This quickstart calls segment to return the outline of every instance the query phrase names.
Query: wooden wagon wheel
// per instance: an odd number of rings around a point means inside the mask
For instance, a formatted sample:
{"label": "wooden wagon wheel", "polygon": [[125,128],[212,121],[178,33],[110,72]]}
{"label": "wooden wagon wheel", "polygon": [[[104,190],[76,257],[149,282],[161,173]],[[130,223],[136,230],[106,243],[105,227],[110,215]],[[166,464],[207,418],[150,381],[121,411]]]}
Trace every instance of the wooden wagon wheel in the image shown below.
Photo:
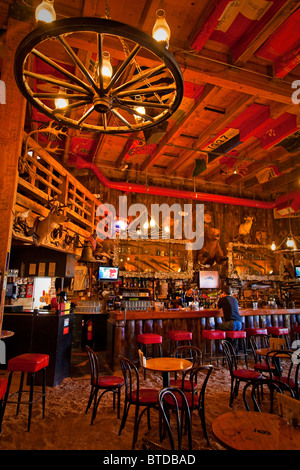
{"label": "wooden wagon wheel", "polygon": [[[84,131],[100,132],[108,134],[123,133],[143,130],[157,125],[169,118],[179,106],[183,95],[183,80],[181,70],[171,53],[147,34],[135,28],[112,20],[85,17],[58,20],[52,23],[40,26],[25,37],[18,47],[15,58],[15,77],[18,87],[27,100],[42,113],[66,126],[80,129]],[[79,57],[76,44],[88,43],[96,59],[87,67]],[[53,59],[50,54],[59,47],[61,54],[70,57],[75,71]],[[102,73],[106,52],[109,52],[114,62],[112,76],[107,79]],[[38,73],[33,66],[37,60],[41,61],[47,69],[47,73]],[[64,107],[56,107],[55,100],[59,97],[68,101]],[[117,58],[115,52],[118,48]]]}

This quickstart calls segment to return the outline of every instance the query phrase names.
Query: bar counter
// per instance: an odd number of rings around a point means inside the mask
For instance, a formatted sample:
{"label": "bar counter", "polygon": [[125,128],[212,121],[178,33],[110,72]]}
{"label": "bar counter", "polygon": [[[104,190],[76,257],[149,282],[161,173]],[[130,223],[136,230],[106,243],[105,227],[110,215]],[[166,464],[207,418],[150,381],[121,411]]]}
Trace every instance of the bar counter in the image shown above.
{"label": "bar counter", "polygon": [[[163,355],[169,355],[169,346],[168,331],[174,329],[191,331],[193,335],[193,344],[201,348],[203,347],[203,342],[201,332],[205,329],[212,329],[216,328],[218,324],[222,322],[222,310],[216,309],[204,309],[200,310],[180,309],[172,309],[159,311],[149,310],[127,311],[111,311],[107,323],[107,363],[113,371],[120,366],[118,356],[123,355],[132,360],[136,360],[139,346],[137,342],[137,336],[142,333],[155,333],[160,334],[163,338]],[[300,309],[246,309],[240,309],[240,314],[245,327],[257,327],[278,326],[287,327],[291,332],[290,340],[294,340],[293,333],[293,328],[295,324],[300,324]]]}

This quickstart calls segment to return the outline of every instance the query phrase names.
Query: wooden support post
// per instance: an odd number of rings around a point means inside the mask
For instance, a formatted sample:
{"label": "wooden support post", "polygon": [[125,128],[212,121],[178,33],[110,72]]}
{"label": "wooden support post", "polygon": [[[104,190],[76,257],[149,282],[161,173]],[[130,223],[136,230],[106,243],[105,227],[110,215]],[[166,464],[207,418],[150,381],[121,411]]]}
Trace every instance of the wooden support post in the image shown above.
{"label": "wooden support post", "polygon": [[6,36],[5,53],[3,61],[3,66],[1,80],[5,83],[6,91],[6,103],[0,105],[0,139],[1,153],[0,194],[0,276],[1,274],[0,287],[1,300],[0,307],[0,333],[2,330],[2,326],[5,297],[7,271],[9,264],[9,258],[11,246],[14,203],[16,196],[18,176],[18,160],[21,150],[23,130],[26,106],[26,101],[21,94],[14,80],[14,60],[16,48],[24,37],[31,31],[31,25],[9,18]]}

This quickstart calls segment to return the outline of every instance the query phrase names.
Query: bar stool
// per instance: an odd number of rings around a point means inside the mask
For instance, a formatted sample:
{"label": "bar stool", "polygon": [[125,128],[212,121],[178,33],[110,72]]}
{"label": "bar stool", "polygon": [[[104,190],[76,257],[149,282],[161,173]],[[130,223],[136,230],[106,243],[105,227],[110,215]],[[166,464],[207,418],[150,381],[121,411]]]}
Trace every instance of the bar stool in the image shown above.
{"label": "bar stool", "polygon": [[296,338],[296,339],[300,339],[300,325],[296,325],[295,327],[294,325],[294,331]]}
{"label": "bar stool", "polygon": [[254,328],[255,327],[251,328],[244,328],[243,332],[244,330],[248,336],[267,335],[268,333],[266,328],[258,328],[260,327]]}
{"label": "bar stool", "polygon": [[[8,403],[17,403],[17,414],[18,414],[20,405],[22,402],[23,385],[25,372],[27,373],[30,379],[30,389],[23,392],[29,392],[29,401],[26,403],[29,405],[28,420],[28,426],[27,430],[29,431],[31,422],[32,406],[34,402],[41,398],[42,399],[43,415],[43,419],[45,414],[46,377],[46,369],[49,364],[49,356],[45,354],[31,353],[24,353],[9,360],[7,370],[10,372],[8,380],[6,393],[4,399],[2,414],[2,419],[4,415],[7,402]],[[21,375],[19,387],[19,391],[9,395],[12,378],[14,372],[21,372]],[[35,373],[42,370],[43,374],[42,391],[38,392],[34,391],[34,387]],[[8,401],[9,398],[17,394],[18,392],[18,401]],[[34,400],[34,394],[40,393],[40,396]]]}
{"label": "bar stool", "polygon": [[[147,357],[147,346],[152,344],[153,348],[153,355],[154,353],[154,345],[158,345],[159,352],[159,356],[162,357],[162,346],[161,348],[162,342],[162,336],[157,334],[151,333],[146,333],[142,334],[138,334],[137,340],[142,350],[145,357],[146,359]],[[146,369],[144,369],[144,379],[146,376]]]}
{"label": "bar stool", "polygon": [[212,362],[213,358],[217,359],[217,365],[218,363],[218,358],[222,357],[223,358],[225,357],[223,356],[214,356],[212,350],[213,352],[213,342],[216,342],[217,348],[218,346],[218,351],[220,350],[219,346],[219,342],[220,340],[224,340],[226,337],[226,332],[221,330],[203,330],[202,332],[202,336],[205,340],[205,350],[204,355],[207,355],[206,350],[206,343],[208,339],[210,342],[210,352],[209,356],[210,358],[210,362]]}
{"label": "bar stool", "polygon": [[172,340],[175,344],[175,348],[177,348],[179,342],[187,341],[189,346],[190,344],[191,346],[192,337],[192,333],[188,331],[184,330],[169,330],[168,334],[170,341],[170,356],[172,353],[172,349],[173,351],[172,344]]}
{"label": "bar stool", "polygon": [[[243,344],[244,352],[244,358],[247,369],[248,367],[248,356],[246,342],[246,338],[247,334],[246,331],[241,330],[239,331],[225,331],[227,340],[228,339],[233,340],[237,343],[238,343],[238,340],[241,339]],[[241,356],[241,354],[237,354],[239,353],[237,351],[236,356],[237,357]]]}
{"label": "bar stool", "polygon": [[7,382],[8,382],[7,378],[1,378],[0,381],[0,435],[2,431],[2,425],[3,415],[2,410],[3,412],[3,398],[5,394],[7,387]]}
{"label": "bar stool", "polygon": [[274,337],[281,337],[285,338],[285,340],[287,348],[289,348],[289,341],[288,337],[289,333],[289,329],[284,327],[277,327],[273,326],[271,327],[267,327],[267,330],[268,334]]}

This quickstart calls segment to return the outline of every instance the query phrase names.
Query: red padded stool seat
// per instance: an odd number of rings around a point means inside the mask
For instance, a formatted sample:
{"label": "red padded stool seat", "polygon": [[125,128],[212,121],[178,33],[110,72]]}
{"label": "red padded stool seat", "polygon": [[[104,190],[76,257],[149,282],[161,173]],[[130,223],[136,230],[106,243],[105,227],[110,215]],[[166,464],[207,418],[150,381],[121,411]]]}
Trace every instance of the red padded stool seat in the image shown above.
{"label": "red padded stool seat", "polygon": [[277,327],[273,326],[271,327],[267,327],[268,334],[273,336],[278,337],[282,336],[285,337],[286,344],[289,349],[289,342],[288,337],[289,333],[289,329],[285,327]]}
{"label": "red padded stool seat", "polygon": [[[34,396],[34,381],[36,372],[42,371],[43,375],[42,391],[40,393],[40,398],[42,398],[43,414],[43,419],[45,414],[46,377],[46,369],[49,364],[49,355],[45,354],[31,353],[24,353],[9,360],[7,369],[10,371],[4,402],[2,414],[2,418],[3,418],[7,402],[8,403],[17,403],[17,414],[18,414],[20,405],[23,404],[22,399],[23,388],[24,376],[26,372],[30,378],[29,401],[26,402],[29,406],[28,419],[28,431],[30,430],[32,407],[33,403],[37,400],[33,400]],[[9,393],[13,372],[21,372],[19,391],[10,395]],[[14,402],[7,399],[15,395],[18,393],[18,401]]]}
{"label": "red padded stool seat", "polygon": [[296,325],[295,327],[294,325],[294,332],[297,340],[299,338],[300,334],[300,325]]}
{"label": "red padded stool seat", "polygon": [[137,338],[137,339],[139,343],[147,345],[148,344],[157,344],[162,343],[162,336],[157,334],[151,333],[147,333],[143,334],[139,334]]}
{"label": "red padded stool seat", "polygon": [[247,336],[265,335],[269,334],[268,333],[266,328],[244,328],[245,333],[246,331]]}
{"label": "red padded stool seat", "polygon": [[5,394],[7,388],[7,384],[8,382],[7,378],[0,378],[0,435],[2,431],[2,424],[3,414],[2,412],[3,398]]}
{"label": "red padded stool seat", "polygon": [[[244,354],[243,352],[243,354],[247,369],[248,367],[248,358],[246,340],[247,335],[246,331],[242,330],[238,331],[226,331],[226,338],[233,339],[231,340],[236,340],[241,339],[243,343]],[[237,353],[236,354],[237,359],[241,354]]]}
{"label": "red padded stool seat", "polygon": [[178,346],[178,342],[185,341],[187,341],[189,345],[191,345],[192,337],[192,333],[188,331],[184,330],[170,330],[168,333],[168,334],[170,341],[170,356],[172,353],[172,341],[176,342],[175,343],[175,348],[179,347]]}
{"label": "red padded stool seat", "polygon": [[225,331],[217,330],[203,330],[202,333],[202,337],[204,338],[213,340],[218,339],[225,339],[226,337],[226,333]]}
{"label": "red padded stool seat", "polygon": [[49,365],[49,355],[44,354],[25,353],[9,360],[8,363],[8,371],[17,371],[21,372],[23,371],[29,373],[34,373],[40,370]]}
{"label": "red padded stool seat", "polygon": [[[140,343],[142,349],[144,354],[145,358],[147,358],[147,345],[153,345],[153,355],[154,353],[154,345],[158,344],[159,352],[159,356],[162,357],[162,350],[161,346],[162,342],[162,336],[154,333],[145,333],[143,334],[139,334],[137,338],[138,343]],[[144,369],[144,379],[146,376],[146,369]]]}
{"label": "red padded stool seat", "polygon": [[[221,330],[202,330],[202,336],[205,340],[205,350],[204,354],[205,356],[209,355],[210,361],[211,363],[213,359],[217,359],[217,363],[218,365],[218,360],[220,357],[224,358],[224,355],[220,356],[216,355],[213,354],[213,342],[217,340],[217,346],[219,351],[219,341],[225,339],[226,337],[226,332]],[[210,342],[210,352],[208,355],[206,352],[206,341],[209,340]]]}
{"label": "red padded stool seat", "polygon": [[282,335],[288,335],[289,333],[289,332],[288,328],[282,327],[267,327],[268,334],[277,335],[277,336]]}

